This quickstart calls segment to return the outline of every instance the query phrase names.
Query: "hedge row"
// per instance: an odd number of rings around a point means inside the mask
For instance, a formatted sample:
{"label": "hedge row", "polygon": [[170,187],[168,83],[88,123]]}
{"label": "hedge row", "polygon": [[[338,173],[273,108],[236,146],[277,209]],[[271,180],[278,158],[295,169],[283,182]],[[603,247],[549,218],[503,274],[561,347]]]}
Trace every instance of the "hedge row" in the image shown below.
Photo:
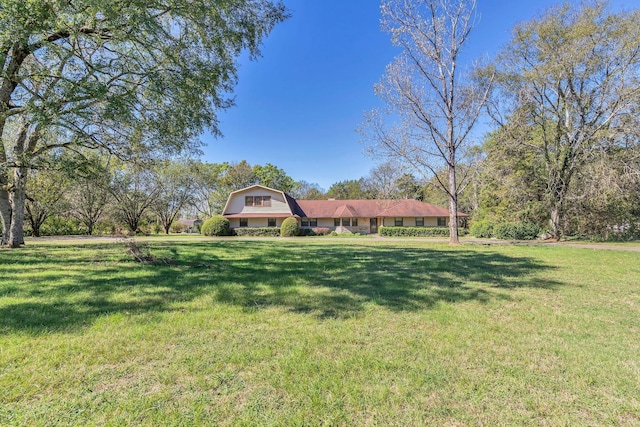
{"label": "hedge row", "polygon": [[312,228],[301,228],[299,231],[299,235],[304,236],[323,236],[328,235],[333,231],[329,228],[325,227],[314,227]]}
{"label": "hedge row", "polygon": [[[449,237],[449,227],[386,227],[382,226],[378,229],[381,236],[394,237]],[[459,228],[458,231],[459,235],[466,235],[468,231],[464,228]]]}
{"label": "hedge row", "polygon": [[280,227],[268,227],[252,228],[244,227],[242,228],[237,228],[233,229],[233,234],[237,236],[262,237],[279,237],[281,232]]}
{"label": "hedge row", "polygon": [[472,235],[479,238],[489,238],[493,237],[505,240],[534,240],[541,234],[542,230],[535,224],[524,222],[508,222],[495,224],[488,221],[483,220],[473,223],[470,229]]}

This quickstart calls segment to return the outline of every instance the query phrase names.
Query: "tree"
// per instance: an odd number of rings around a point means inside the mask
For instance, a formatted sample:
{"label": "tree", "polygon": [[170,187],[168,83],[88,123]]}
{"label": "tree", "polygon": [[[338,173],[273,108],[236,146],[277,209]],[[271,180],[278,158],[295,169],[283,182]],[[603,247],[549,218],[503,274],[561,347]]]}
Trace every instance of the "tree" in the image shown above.
{"label": "tree", "polygon": [[[457,175],[457,168],[463,148],[470,139],[470,134],[486,102],[493,78],[491,74],[477,75],[475,79],[463,75],[459,68],[460,54],[474,26],[476,0],[392,0],[382,4],[382,28],[391,34],[393,43],[402,48],[402,54],[388,66],[382,81],[375,86],[376,94],[388,105],[385,110],[373,110],[367,116],[367,120],[360,130],[366,140],[376,148],[372,151],[405,163],[425,177],[434,176],[440,188],[448,195],[450,216],[450,244],[458,244],[458,195],[466,182]],[[438,176],[438,171],[443,169],[447,172],[445,177]],[[394,118],[399,125],[388,125],[389,121]]]}
{"label": "tree", "polygon": [[25,206],[27,223],[29,223],[33,237],[40,237],[40,230],[45,221],[52,216],[66,211],[68,204],[65,198],[66,192],[70,185],[70,181],[64,172],[57,170],[51,170],[35,169],[33,173],[26,190],[26,202]]}
{"label": "tree", "polygon": [[392,162],[385,162],[373,168],[370,172],[368,176],[362,179],[362,187],[371,199],[392,199],[401,198],[398,186],[400,178],[402,177],[402,169]]}
{"label": "tree", "polygon": [[114,171],[109,188],[111,194],[115,200],[114,208],[118,219],[125,223],[131,233],[134,234],[139,231],[139,226],[144,215],[152,206],[159,197],[160,189],[158,185],[158,180],[151,169],[139,164],[123,164],[122,167]]}
{"label": "tree", "polygon": [[158,219],[166,234],[168,234],[172,223],[177,219],[183,208],[193,200],[193,191],[194,187],[189,165],[185,162],[165,161],[154,168],[153,178],[155,178],[156,198],[149,208],[157,215]]}
{"label": "tree", "polygon": [[345,180],[332,184],[326,195],[329,198],[346,200],[361,199],[366,199],[370,198],[362,186],[362,180]]}
{"label": "tree", "polygon": [[236,58],[245,48],[253,59],[258,56],[260,43],[273,27],[287,16],[284,6],[277,0],[186,0],[133,2],[105,0],[81,0],[70,2],[42,0],[3,0],[0,9],[0,102],[0,217],[8,244],[13,247],[21,245],[25,194],[28,172],[40,155],[59,149],[100,148],[126,159],[133,153],[153,155],[159,150],[179,151],[197,145],[195,138],[205,127],[218,134],[216,110],[231,107],[232,101],[224,96],[231,92],[236,79]]}
{"label": "tree", "polygon": [[609,14],[605,3],[596,2],[580,6],[565,4],[551,9],[543,16],[517,26],[511,41],[502,52],[495,66],[499,70],[497,90],[489,111],[501,127],[502,144],[519,145],[523,151],[534,153],[541,159],[544,171],[549,219],[553,236],[557,238],[561,237],[566,211],[565,203],[577,176],[585,167],[602,154],[620,148],[631,147],[637,143],[638,117],[636,109],[640,98],[640,29],[637,24],[640,20],[640,11]]}
{"label": "tree", "polygon": [[83,174],[76,174],[73,180],[73,184],[66,194],[70,204],[70,214],[81,222],[87,229],[87,234],[92,235],[97,224],[104,216],[112,197],[109,190],[110,178],[108,169],[96,158],[93,163],[92,167]]}
{"label": "tree", "polygon": [[297,182],[291,194],[295,199],[304,200],[321,200],[326,198],[324,190],[316,183],[310,183],[302,180]]}
{"label": "tree", "polygon": [[288,176],[284,170],[279,168],[272,164],[268,163],[264,166],[258,165],[253,166],[253,172],[259,183],[261,185],[279,190],[289,194],[295,189],[296,183],[292,178]]}
{"label": "tree", "polygon": [[201,217],[208,218],[213,217],[218,210],[218,203],[217,199],[214,195],[221,193],[221,188],[223,184],[222,179],[226,170],[231,166],[227,163],[211,163],[195,162],[191,164],[191,170],[193,189],[193,197],[190,204]]}

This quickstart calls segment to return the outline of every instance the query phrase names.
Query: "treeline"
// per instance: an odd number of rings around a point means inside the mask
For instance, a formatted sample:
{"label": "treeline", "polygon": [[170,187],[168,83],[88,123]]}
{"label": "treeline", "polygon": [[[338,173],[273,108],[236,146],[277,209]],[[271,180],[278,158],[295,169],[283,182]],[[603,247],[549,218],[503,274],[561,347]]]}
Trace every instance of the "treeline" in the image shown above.
{"label": "treeline", "polygon": [[294,180],[282,169],[272,164],[252,165],[244,160],[238,163],[208,163],[195,159],[161,159],[125,162],[111,156],[100,156],[87,151],[84,156],[52,156],[31,171],[26,193],[25,216],[25,233],[32,236],[57,235],[115,235],[141,233],[165,233],[186,231],[187,224],[179,219],[205,219],[221,213],[231,192],[257,184],[280,190],[297,199],[381,199],[414,198],[423,200],[428,193],[425,183],[418,181],[413,175],[401,172],[397,166],[387,163],[374,167],[368,176],[359,179],[336,182],[326,191],[317,184]]}
{"label": "treeline", "polygon": [[221,213],[230,192],[258,183],[296,195],[322,193],[317,187],[303,182],[296,182],[281,169],[271,164],[250,166],[245,160],[236,164],[224,163],[206,163],[192,159],[159,159],[136,162],[123,162],[114,157],[88,156],[82,159],[52,158],[38,169],[32,170],[27,186],[25,210],[25,233],[32,236],[77,234],[100,235],[113,235],[143,233],[164,233],[184,231],[187,226],[180,218],[203,219]]}

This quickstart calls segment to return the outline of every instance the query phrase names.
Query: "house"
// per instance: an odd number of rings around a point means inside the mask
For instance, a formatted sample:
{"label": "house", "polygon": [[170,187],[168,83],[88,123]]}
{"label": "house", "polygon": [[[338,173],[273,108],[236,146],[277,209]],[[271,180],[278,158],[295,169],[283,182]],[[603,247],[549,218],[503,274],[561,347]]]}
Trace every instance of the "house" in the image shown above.
{"label": "house", "polygon": [[[449,213],[447,209],[413,199],[395,200],[296,200],[283,192],[259,185],[254,185],[231,193],[223,210],[223,216],[229,219],[231,228],[248,227],[279,227],[284,219],[292,216],[298,218],[301,228],[323,227],[341,233],[377,234],[379,226],[432,227],[448,227]],[[458,218],[467,218],[466,214],[458,213]]]}
{"label": "house", "polygon": [[188,219],[184,218],[179,220],[178,219],[178,223],[182,225],[184,228],[186,233],[194,233],[199,232],[200,228],[203,224],[203,220],[199,219]]}

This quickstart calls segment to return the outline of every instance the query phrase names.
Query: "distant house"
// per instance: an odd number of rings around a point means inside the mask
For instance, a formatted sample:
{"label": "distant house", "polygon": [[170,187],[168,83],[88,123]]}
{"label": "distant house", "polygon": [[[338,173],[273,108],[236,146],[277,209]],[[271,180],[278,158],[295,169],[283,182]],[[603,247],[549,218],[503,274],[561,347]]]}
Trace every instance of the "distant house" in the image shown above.
{"label": "distant house", "polygon": [[199,219],[186,219],[182,218],[177,222],[184,226],[186,234],[187,233],[195,233],[199,232],[200,228],[203,224],[203,220]]}
{"label": "distant house", "polygon": [[[223,210],[223,216],[230,220],[230,228],[249,227],[279,227],[284,219],[292,216],[298,218],[301,228],[313,228],[317,227],[328,228],[339,233],[377,234],[379,226],[440,227],[448,227],[449,213],[447,209],[412,199],[394,200],[296,200],[283,192],[259,185],[254,185],[231,193]],[[458,218],[467,218],[466,214],[458,213]]]}

